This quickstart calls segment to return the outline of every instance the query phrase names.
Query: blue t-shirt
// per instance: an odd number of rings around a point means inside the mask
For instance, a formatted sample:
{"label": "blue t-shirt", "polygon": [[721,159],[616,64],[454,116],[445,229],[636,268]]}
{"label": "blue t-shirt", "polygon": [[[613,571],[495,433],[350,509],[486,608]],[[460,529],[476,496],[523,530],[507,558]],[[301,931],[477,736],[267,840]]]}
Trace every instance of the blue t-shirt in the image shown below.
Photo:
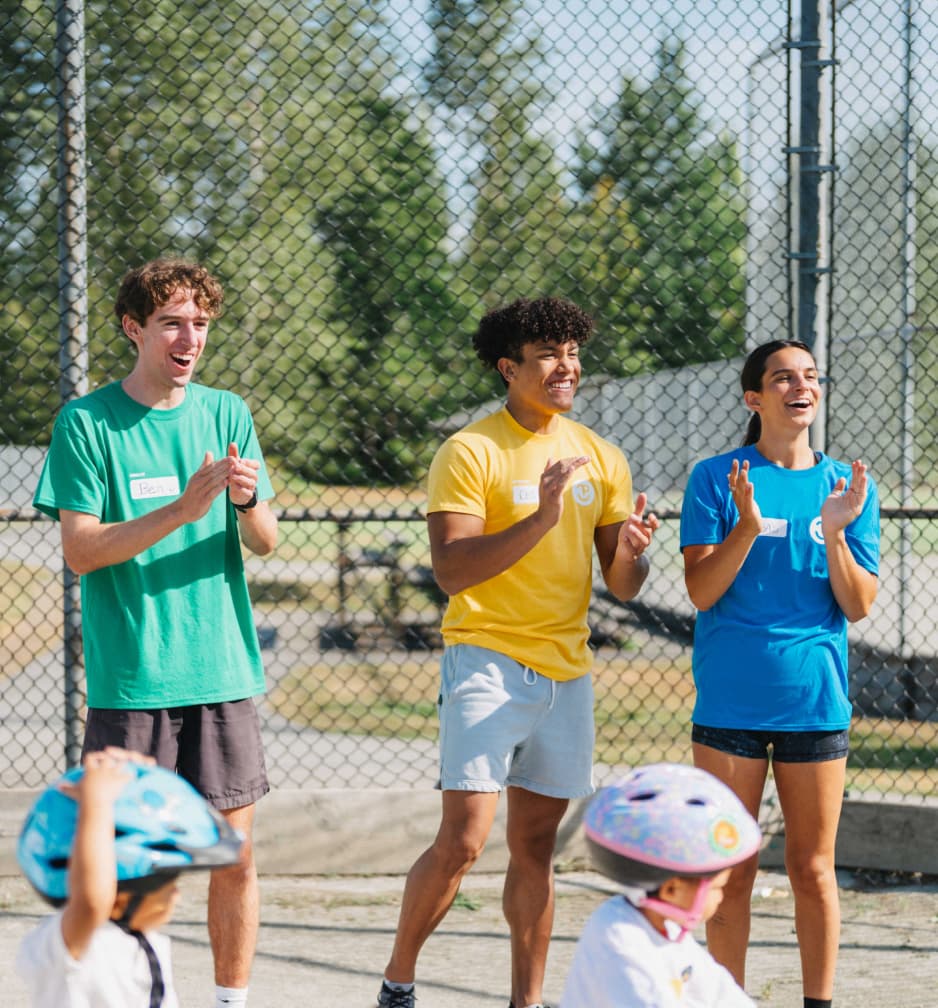
{"label": "blue t-shirt", "polygon": [[[847,621],[831,590],[820,516],[821,506],[840,476],[851,480],[851,467],[819,453],[817,465],[805,470],[789,470],[767,460],[751,445],[697,463],[691,474],[682,506],[680,546],[721,544],[739,519],[726,479],[734,459],[749,462],[749,474],[764,526],[732,585],[711,609],[697,613],[692,667],[698,694],[692,720],[708,727],[779,731],[842,730],[849,726],[851,715],[847,675]],[[857,563],[874,574],[879,574],[879,508],[876,484],[870,479],[863,512],[845,529],[845,538]]]}

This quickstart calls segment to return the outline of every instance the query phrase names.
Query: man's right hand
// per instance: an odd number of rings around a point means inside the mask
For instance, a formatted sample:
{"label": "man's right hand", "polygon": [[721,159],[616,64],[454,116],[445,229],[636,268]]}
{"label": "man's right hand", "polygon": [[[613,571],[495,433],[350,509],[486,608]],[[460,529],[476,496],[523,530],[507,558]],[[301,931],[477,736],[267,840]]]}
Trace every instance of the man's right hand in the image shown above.
{"label": "man's right hand", "polygon": [[589,456],[578,456],[562,459],[555,462],[549,458],[540,478],[538,512],[551,527],[555,526],[559,521],[563,511],[563,496],[576,470],[591,461]]}

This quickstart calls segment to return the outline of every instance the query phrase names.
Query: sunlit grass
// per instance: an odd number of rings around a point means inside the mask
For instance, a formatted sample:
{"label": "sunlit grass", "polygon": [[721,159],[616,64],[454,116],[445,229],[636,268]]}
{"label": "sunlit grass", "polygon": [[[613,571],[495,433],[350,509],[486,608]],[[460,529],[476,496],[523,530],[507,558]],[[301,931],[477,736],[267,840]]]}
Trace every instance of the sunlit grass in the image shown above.
{"label": "sunlit grass", "polygon": [[[436,710],[439,652],[416,652],[405,657],[373,651],[297,665],[275,685],[268,699],[276,711],[296,726],[356,735],[436,740],[438,733]],[[647,657],[627,643],[623,649],[600,648],[594,668],[595,694],[596,762],[610,766],[632,766],[656,761],[691,762],[690,724],[694,690],[687,654]],[[856,718],[851,729],[851,752],[848,762],[847,785],[850,796],[882,795],[938,797],[938,723]]]}
{"label": "sunlit grass", "polygon": [[0,561],[0,677],[12,676],[61,637],[62,592],[60,579],[46,567],[29,565],[18,562]]}

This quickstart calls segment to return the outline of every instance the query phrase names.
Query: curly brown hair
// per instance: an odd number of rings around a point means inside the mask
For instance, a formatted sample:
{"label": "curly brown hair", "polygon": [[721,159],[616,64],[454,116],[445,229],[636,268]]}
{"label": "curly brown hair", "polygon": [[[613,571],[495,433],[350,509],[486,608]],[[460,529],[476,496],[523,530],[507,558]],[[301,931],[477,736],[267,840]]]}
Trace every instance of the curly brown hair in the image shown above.
{"label": "curly brown hair", "polygon": [[491,311],[484,315],[473,338],[473,345],[480,360],[489,367],[496,368],[499,358],[506,357],[519,362],[522,358],[522,346],[531,343],[559,343],[574,342],[579,346],[585,344],[593,332],[594,324],[592,317],[572,302],[554,297],[532,299],[520,298],[508,305]]}
{"label": "curly brown hair", "polygon": [[114,310],[119,326],[126,314],[143,326],[154,311],[169,302],[178,291],[190,291],[195,304],[211,318],[217,318],[222,312],[223,291],[220,282],[201,265],[179,258],[166,257],[153,260],[128,271],[122,280],[116,300]]}

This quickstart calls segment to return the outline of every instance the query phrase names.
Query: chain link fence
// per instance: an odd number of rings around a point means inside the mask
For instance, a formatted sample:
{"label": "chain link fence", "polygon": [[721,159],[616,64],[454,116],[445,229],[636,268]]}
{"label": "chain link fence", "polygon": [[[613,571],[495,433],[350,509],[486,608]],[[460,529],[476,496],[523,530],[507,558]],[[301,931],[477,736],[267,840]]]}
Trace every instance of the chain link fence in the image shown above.
{"label": "chain link fence", "polygon": [[[37,786],[62,767],[69,728],[64,677],[63,567],[57,527],[32,510],[30,501],[61,395],[123,377],[133,358],[109,311],[124,269],[159,254],[178,253],[205,263],[226,285],[226,314],[214,325],[199,380],[235,390],[248,399],[275,483],[282,541],[273,557],[246,561],[270,687],[261,705],[272,782],[287,787],[425,786],[435,781],[440,595],[430,573],[421,479],[440,439],[498,401],[501,389],[473,358],[469,339],[482,311],[522,294],[569,296],[597,318],[575,415],[626,450],[636,485],[665,520],[653,551],[653,572],[637,601],[622,606],[596,588],[592,606],[600,780],[612,766],[689,757],[691,607],[684,591],[676,524],[685,478],[696,459],[739,444],[745,420],[736,377],[747,346],[810,326],[831,384],[820,434],[832,455],[867,460],[882,489],[883,566],[875,614],[850,630],[855,719],[848,785],[855,796],[938,797],[936,611],[938,600],[938,344],[933,326],[938,270],[938,98],[933,70],[938,50],[938,3],[883,0],[821,5],[817,158],[804,156],[805,39],[790,4],[736,0],[656,4],[642,0],[396,0],[171,0],[88,0],[83,9],[31,0],[0,0],[3,100],[0,112],[0,398],[0,787]],[[72,223],[61,206],[86,187],[87,276],[77,280],[87,304],[87,348],[75,357],[59,265]],[[805,252],[797,237],[808,199],[797,183],[813,173],[820,179],[817,242]],[[79,139],[87,152],[76,180],[63,169],[63,155]]]}

